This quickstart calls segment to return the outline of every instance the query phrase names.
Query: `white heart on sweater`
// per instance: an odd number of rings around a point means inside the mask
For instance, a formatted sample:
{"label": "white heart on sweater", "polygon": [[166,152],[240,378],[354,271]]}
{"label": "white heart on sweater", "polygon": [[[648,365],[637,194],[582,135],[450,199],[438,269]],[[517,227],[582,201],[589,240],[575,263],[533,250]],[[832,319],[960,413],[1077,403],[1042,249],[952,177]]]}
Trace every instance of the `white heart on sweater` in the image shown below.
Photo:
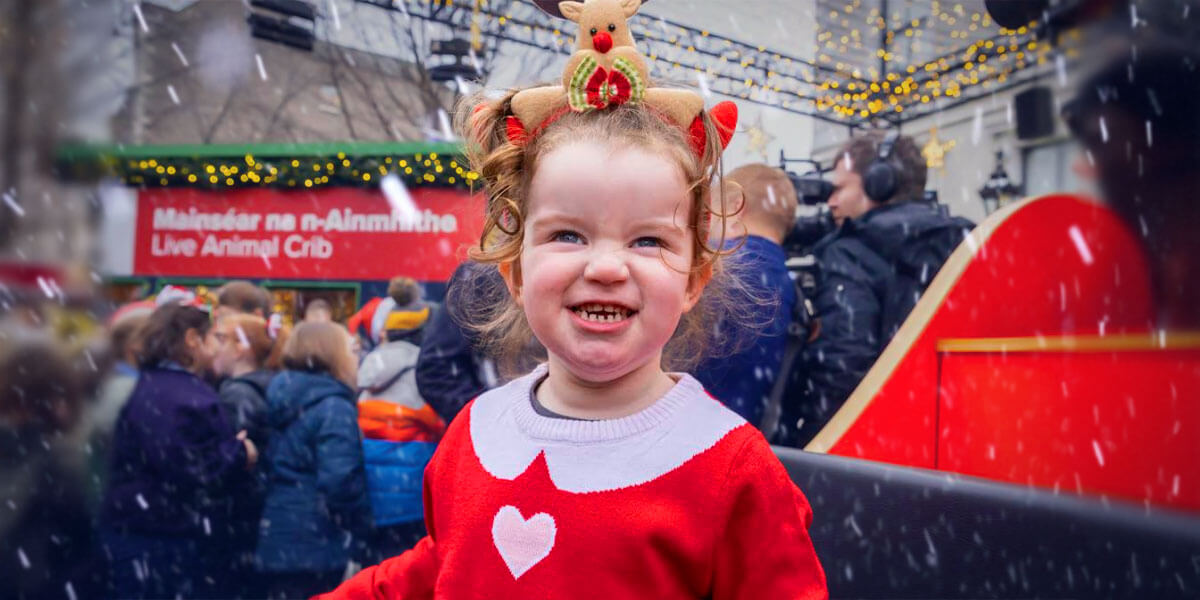
{"label": "white heart on sweater", "polygon": [[494,544],[503,560],[515,579],[519,577],[547,556],[553,548],[556,536],[556,525],[553,517],[546,513],[536,513],[527,520],[523,518],[519,510],[515,506],[507,505],[500,508],[493,520],[492,533]]}

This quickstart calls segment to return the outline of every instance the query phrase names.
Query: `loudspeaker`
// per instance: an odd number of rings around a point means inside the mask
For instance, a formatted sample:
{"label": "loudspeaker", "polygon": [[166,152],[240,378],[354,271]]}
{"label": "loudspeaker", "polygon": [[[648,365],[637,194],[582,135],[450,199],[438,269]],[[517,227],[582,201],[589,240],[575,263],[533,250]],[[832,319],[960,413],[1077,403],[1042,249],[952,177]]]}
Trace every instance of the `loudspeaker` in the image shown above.
{"label": "loudspeaker", "polygon": [[1051,89],[1041,86],[1035,86],[1014,95],[1014,110],[1016,121],[1017,138],[1023,140],[1042,138],[1053,134],[1055,129],[1055,114]]}
{"label": "loudspeaker", "polygon": [[984,5],[987,12],[998,25],[1010,29],[1017,29],[1043,17],[1043,13],[1048,9],[1050,4],[1049,0],[985,0]]}

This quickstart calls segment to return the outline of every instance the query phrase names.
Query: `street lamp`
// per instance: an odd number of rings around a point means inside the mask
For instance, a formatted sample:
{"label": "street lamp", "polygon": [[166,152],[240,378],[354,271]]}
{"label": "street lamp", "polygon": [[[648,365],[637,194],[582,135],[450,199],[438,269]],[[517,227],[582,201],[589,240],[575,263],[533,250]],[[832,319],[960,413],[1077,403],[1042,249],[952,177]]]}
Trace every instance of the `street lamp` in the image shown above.
{"label": "street lamp", "polygon": [[1003,160],[1003,151],[996,151],[996,166],[983,186],[978,192],[984,202],[986,214],[989,214],[1011,202],[1022,193],[1022,187],[1011,180],[1004,167]]}

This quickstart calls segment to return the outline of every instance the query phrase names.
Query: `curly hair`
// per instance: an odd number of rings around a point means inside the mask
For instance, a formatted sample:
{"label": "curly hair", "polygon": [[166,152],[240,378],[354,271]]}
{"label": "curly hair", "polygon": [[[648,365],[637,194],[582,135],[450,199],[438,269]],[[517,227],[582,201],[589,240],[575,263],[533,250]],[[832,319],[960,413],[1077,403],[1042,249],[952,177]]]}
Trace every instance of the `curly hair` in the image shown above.
{"label": "curly hair", "polygon": [[512,300],[496,272],[498,265],[507,264],[517,278],[528,206],[529,187],[540,159],[554,149],[579,141],[639,148],[668,156],[680,167],[689,191],[687,226],[693,237],[691,279],[711,267],[713,275],[696,307],[682,316],[674,335],[664,349],[664,366],[671,370],[686,370],[701,361],[712,348],[735,351],[729,344],[714,344],[714,322],[744,322],[749,330],[762,325],[751,322],[753,310],[743,302],[747,295],[729,293],[740,284],[722,270],[720,258],[737,249],[726,243],[726,220],[740,210],[741,204],[735,183],[724,183],[720,143],[715,123],[706,112],[701,114],[707,141],[700,156],[692,149],[687,132],[645,104],[625,104],[612,109],[583,113],[568,112],[536,132],[523,144],[514,144],[508,139],[506,118],[512,114],[511,103],[515,90],[498,100],[488,100],[481,94],[464,99],[457,112],[456,125],[466,141],[467,160],[480,177],[488,198],[483,231],[478,245],[470,249],[469,258],[491,266],[491,273],[481,270],[451,289],[448,302],[462,306],[466,326],[477,332],[481,350],[496,358],[503,373],[513,376],[528,366],[530,352],[544,357],[521,308]]}

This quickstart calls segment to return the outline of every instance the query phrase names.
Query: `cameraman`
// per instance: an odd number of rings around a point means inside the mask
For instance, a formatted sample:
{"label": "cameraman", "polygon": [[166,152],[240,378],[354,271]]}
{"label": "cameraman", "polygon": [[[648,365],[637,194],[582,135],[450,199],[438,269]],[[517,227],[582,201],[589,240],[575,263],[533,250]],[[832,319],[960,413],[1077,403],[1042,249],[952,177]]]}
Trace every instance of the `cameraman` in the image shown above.
{"label": "cameraman", "polygon": [[818,270],[814,304],[818,326],[815,338],[806,346],[792,377],[803,384],[799,391],[793,386],[784,404],[777,443],[802,447],[818,432],[854,390],[913,307],[944,261],[974,226],[969,220],[942,215],[935,204],[923,201],[927,167],[913,139],[891,132],[873,131],[853,137],[838,152],[832,177],[834,189],[828,204],[835,228],[812,247]]}

